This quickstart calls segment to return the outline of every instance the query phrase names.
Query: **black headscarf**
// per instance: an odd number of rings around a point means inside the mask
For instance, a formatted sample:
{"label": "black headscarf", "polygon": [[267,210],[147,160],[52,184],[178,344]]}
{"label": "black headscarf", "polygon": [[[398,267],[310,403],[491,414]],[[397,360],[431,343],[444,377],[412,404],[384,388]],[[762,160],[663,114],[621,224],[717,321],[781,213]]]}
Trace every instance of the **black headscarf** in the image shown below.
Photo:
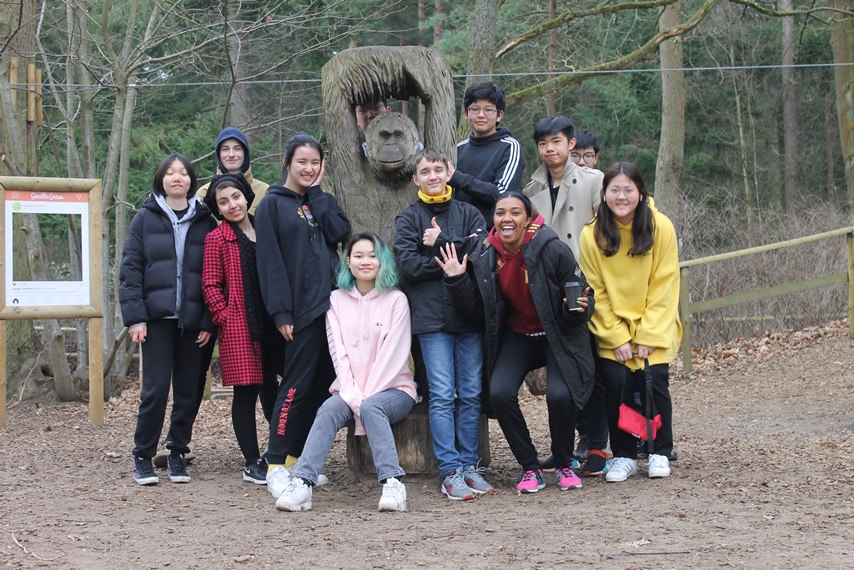
{"label": "black headscarf", "polygon": [[216,196],[218,188],[229,187],[233,187],[241,191],[246,199],[247,203],[247,208],[251,207],[255,197],[253,190],[242,174],[223,174],[214,176],[208,188],[204,198],[204,202],[211,211],[217,220],[222,220],[223,218],[218,209]]}

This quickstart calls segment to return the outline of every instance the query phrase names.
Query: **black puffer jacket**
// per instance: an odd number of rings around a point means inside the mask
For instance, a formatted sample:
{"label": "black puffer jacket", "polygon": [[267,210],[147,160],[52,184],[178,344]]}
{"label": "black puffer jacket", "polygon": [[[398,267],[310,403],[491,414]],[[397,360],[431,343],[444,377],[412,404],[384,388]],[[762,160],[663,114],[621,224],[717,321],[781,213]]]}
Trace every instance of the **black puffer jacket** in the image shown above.
{"label": "black puffer jacket", "polygon": [[[585,313],[571,313],[565,308],[563,284],[570,281],[581,281],[586,288],[586,282],[569,247],[560,241],[556,233],[545,225],[531,240],[521,247],[527,269],[531,295],[551,348],[557,359],[578,409],[584,406],[592,391],[594,378],[594,363],[587,323],[594,310],[593,293],[588,294],[589,304]],[[469,255],[469,267],[465,275],[444,278],[445,285],[458,310],[470,321],[485,323],[485,368],[490,377],[496,361],[501,336],[510,308],[502,297],[495,270],[497,253],[488,240],[483,240],[477,250]],[[571,359],[582,373],[580,379],[570,364]]]}
{"label": "black puffer jacket", "polygon": [[206,234],[217,226],[207,207],[195,197],[195,209],[190,220],[183,255],[181,296],[180,311],[177,302],[178,281],[175,233],[171,221],[151,194],[131,222],[124,246],[120,272],[119,298],[125,327],[177,315],[180,327],[192,330],[216,331],[204,300],[201,286],[204,244]]}
{"label": "black puffer jacket", "polygon": [[[445,203],[428,204],[419,199],[400,213],[395,220],[394,254],[402,281],[401,287],[409,299],[413,334],[436,332],[479,332],[480,326],[465,319],[458,313],[442,282],[444,272],[435,259],[440,253],[440,247],[453,242],[460,258],[474,248],[485,235],[485,222],[475,206],[453,199]],[[431,228],[433,216],[442,231],[434,246],[430,247],[423,245],[424,229]]]}

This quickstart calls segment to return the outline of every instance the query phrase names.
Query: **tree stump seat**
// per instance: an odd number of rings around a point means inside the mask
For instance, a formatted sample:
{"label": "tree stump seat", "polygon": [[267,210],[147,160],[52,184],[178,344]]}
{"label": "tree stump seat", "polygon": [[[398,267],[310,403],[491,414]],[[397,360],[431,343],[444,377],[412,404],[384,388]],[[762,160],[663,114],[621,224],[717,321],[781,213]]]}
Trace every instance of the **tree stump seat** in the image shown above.
{"label": "tree stump seat", "polygon": [[[432,437],[429,422],[428,404],[426,400],[415,405],[410,413],[403,420],[391,426],[392,428],[401,466],[407,474],[436,474],[438,470],[438,462],[433,452]],[[366,436],[355,437],[353,427],[349,427],[346,442],[347,463],[353,470],[355,482],[360,482],[360,473],[376,474],[369,442]],[[480,466],[488,466],[490,462],[488,419],[482,415],[479,423],[480,436],[479,455],[481,459]]]}

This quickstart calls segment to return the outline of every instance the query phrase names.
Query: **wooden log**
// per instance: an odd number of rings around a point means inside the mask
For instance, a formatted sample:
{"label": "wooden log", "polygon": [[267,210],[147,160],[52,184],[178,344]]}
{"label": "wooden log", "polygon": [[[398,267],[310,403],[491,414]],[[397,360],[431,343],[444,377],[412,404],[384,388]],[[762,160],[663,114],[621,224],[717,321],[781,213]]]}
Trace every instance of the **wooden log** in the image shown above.
{"label": "wooden log", "polygon": [[[401,466],[407,474],[438,474],[438,462],[433,452],[432,437],[429,422],[428,403],[424,401],[415,405],[409,415],[392,427]],[[354,429],[349,427],[347,437],[347,458],[348,464],[352,470],[355,464],[355,446],[358,446],[358,454],[359,458],[358,473],[367,474],[375,474],[376,472],[367,436],[354,437]],[[481,459],[480,465],[486,467],[490,462],[488,418],[481,415],[479,427],[480,435],[479,455]]]}

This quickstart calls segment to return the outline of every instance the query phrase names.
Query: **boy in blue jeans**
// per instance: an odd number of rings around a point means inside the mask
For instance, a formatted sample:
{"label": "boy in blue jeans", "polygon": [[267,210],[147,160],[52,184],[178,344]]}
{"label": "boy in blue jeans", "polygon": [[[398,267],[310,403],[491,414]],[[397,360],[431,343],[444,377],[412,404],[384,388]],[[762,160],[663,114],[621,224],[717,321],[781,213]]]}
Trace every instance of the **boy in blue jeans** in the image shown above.
{"label": "boy in blue jeans", "polygon": [[456,311],[443,283],[444,272],[436,261],[440,247],[453,242],[459,255],[463,256],[485,237],[485,222],[478,209],[471,205],[452,198],[448,159],[434,148],[418,151],[414,160],[413,181],[419,189],[417,201],[396,216],[394,251],[410,306],[413,333],[420,344],[429,384],[429,417],[434,449],[443,481],[441,491],[452,500],[472,500],[475,494],[489,494],[494,489],[483,477],[478,455],[482,360],[482,332],[477,323],[469,323]]}

